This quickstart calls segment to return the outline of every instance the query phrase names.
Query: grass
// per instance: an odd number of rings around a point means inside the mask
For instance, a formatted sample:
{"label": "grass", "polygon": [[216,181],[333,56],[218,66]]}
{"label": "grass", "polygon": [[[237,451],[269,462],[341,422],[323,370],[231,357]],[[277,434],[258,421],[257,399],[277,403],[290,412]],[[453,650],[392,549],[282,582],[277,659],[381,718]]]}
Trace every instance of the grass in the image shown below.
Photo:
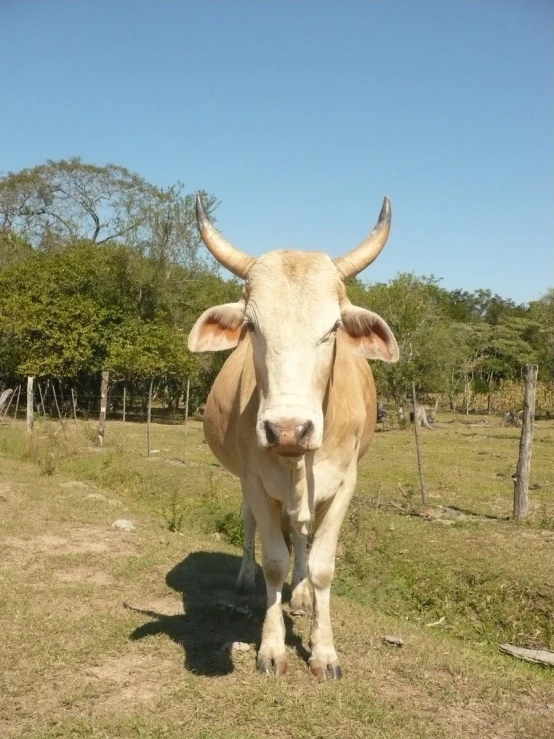
{"label": "grass", "polygon": [[[427,511],[418,504],[414,441],[410,431],[379,432],[360,467],[358,488],[340,540],[333,599],[333,624],[346,678],[339,684],[318,684],[306,668],[309,620],[286,613],[289,672],[282,681],[267,679],[253,671],[263,612],[263,591],[244,601],[232,590],[239,566],[242,531],[238,482],[217,464],[206,447],[199,423],[190,423],[185,462],[183,427],[152,425],[152,456],[146,457],[145,426],[109,422],[103,450],[90,445],[90,425],[66,426],[67,441],[54,422],[40,422],[30,443],[20,422],[0,427],[0,696],[0,735],[7,739],[73,739],[295,737],[366,737],[419,739],[423,737],[549,737],[554,735],[553,673],[544,668],[520,662],[498,652],[498,642],[554,648],[554,525],[554,422],[538,422],[532,461],[531,519],[523,525],[510,521],[518,429],[472,426],[444,415],[440,431],[423,433],[425,475],[430,498]],[[400,650],[381,643],[383,634],[401,635],[406,645]],[[133,520],[135,532],[119,532],[110,525],[119,517]],[[231,652],[228,645],[236,640],[252,645],[248,652]]]}

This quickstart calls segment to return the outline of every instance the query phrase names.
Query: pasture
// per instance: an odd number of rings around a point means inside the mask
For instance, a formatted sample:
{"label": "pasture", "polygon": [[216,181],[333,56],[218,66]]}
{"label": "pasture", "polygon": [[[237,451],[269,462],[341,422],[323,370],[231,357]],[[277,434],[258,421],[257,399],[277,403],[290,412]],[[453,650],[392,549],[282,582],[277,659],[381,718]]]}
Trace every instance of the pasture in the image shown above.
{"label": "pasture", "polygon": [[[242,550],[239,483],[216,463],[204,442],[200,423],[189,422],[186,461],[183,456],[183,426],[152,425],[152,455],[147,459],[144,425],[109,421],[104,449],[91,445],[92,426],[67,424],[65,440],[57,423],[40,419],[29,442],[21,421],[0,427],[0,665],[0,735],[5,739],[174,739],[253,739],[259,737],[420,739],[424,737],[543,738],[554,736],[554,672],[498,653],[499,642],[554,648],[554,421],[536,423],[531,475],[531,517],[524,525],[509,520],[520,429],[504,428],[493,418],[487,427],[442,414],[438,432],[422,432],[425,477],[430,498],[427,510],[420,507],[413,430],[378,432],[360,467],[356,494],[340,538],[332,604],[335,638],[345,676],[340,683],[318,683],[307,668],[309,617],[285,613],[289,667],[286,677],[272,680],[255,672],[255,657],[263,613],[263,581],[256,596],[242,599],[233,593]],[[118,518],[132,520],[136,530],[127,532],[111,527]],[[385,634],[403,638],[401,649],[382,643]],[[232,641],[249,645],[233,651]]]}

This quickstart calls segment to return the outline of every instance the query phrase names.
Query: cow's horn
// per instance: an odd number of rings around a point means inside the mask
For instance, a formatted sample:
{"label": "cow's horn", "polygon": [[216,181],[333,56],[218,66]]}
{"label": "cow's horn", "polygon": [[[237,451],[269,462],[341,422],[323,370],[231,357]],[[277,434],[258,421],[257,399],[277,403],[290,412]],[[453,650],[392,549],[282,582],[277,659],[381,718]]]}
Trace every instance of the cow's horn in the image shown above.
{"label": "cow's horn", "polygon": [[218,262],[239,278],[246,279],[249,270],[255,261],[254,258],[237,249],[225,239],[211,223],[204,206],[200,193],[197,193],[196,204],[196,215],[199,231],[202,239],[205,245]]}
{"label": "cow's horn", "polygon": [[342,276],[345,280],[356,275],[364,269],[375,260],[383,248],[386,242],[390,231],[391,217],[391,207],[389,199],[385,196],[379,218],[377,223],[370,235],[356,248],[345,255],[334,260],[335,264]]}

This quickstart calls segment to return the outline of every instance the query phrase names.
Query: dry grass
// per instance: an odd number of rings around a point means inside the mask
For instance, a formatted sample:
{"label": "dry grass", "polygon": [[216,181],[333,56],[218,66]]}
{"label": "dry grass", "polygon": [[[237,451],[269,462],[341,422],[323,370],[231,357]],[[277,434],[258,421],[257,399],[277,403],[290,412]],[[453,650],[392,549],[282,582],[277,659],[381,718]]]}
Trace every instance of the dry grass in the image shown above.
{"label": "dry grass", "polygon": [[[144,426],[109,423],[106,448],[97,452],[83,433],[68,428],[68,441],[61,443],[59,428],[39,426],[30,452],[19,424],[0,428],[0,621],[0,736],[6,739],[252,738],[263,737],[366,737],[419,739],[424,737],[543,738],[554,736],[553,672],[498,654],[496,642],[510,638],[552,647],[554,506],[554,423],[538,423],[532,467],[532,520],[520,526],[506,520],[511,510],[512,474],[517,456],[518,430],[444,423],[440,431],[423,435],[425,466],[432,510],[426,518],[403,514],[397,506],[417,509],[415,451],[410,432],[380,432],[361,468],[357,496],[341,540],[333,605],[335,634],[346,678],[339,684],[319,684],[310,676],[306,663],[309,621],[286,613],[289,672],[283,680],[268,679],[254,672],[255,654],[263,611],[263,592],[244,602],[232,592],[241,552],[227,541],[241,538],[237,518],[239,495],[237,482],[216,464],[203,443],[199,424],[191,424],[185,465],[182,427],[153,426],[153,456],[146,460]],[[111,528],[117,518],[132,519],[137,529],[129,534]],[[386,633],[404,637],[403,649],[385,646],[380,639]],[[248,652],[231,652],[226,645],[236,640],[252,645]],[[438,626],[425,626],[445,616]]]}

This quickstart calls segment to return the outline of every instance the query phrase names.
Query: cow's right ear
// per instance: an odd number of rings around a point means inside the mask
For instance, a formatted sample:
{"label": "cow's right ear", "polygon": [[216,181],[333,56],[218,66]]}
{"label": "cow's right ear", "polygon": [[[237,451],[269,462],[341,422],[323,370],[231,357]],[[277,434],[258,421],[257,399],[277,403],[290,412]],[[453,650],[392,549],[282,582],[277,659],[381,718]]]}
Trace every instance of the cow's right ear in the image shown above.
{"label": "cow's right ear", "polygon": [[195,323],[188,337],[188,347],[191,352],[219,351],[234,348],[238,344],[243,328],[245,306],[243,302],[236,302],[213,307],[205,311]]}

